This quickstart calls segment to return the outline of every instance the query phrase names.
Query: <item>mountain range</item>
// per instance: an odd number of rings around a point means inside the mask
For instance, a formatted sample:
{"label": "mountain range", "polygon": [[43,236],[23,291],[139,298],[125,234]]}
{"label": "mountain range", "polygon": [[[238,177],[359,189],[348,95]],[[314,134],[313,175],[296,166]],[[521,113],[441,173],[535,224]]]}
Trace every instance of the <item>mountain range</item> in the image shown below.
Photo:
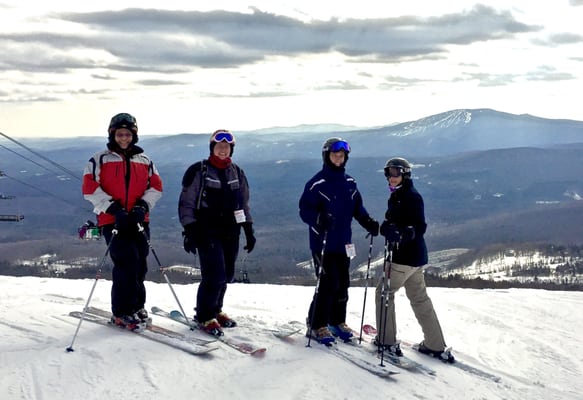
{"label": "mountain range", "polygon": [[[382,170],[386,160],[394,156],[403,156],[413,163],[413,180],[425,201],[428,230],[426,238],[431,252],[451,248],[477,248],[496,243],[540,242],[578,244],[583,241],[583,160],[583,121],[551,120],[528,115],[515,115],[487,109],[472,110],[455,110],[413,121],[380,127],[360,129],[333,125],[266,129],[258,131],[234,132],[237,139],[233,160],[245,170],[251,186],[251,202],[258,242],[256,250],[249,255],[241,254],[241,266],[264,276],[283,276],[297,274],[296,264],[309,258],[306,227],[297,216],[297,203],[305,182],[322,167],[321,145],[330,136],[341,136],[350,143],[352,149],[346,171],[357,180],[366,207],[373,217],[382,220],[389,192]],[[80,179],[84,165],[92,154],[104,148],[107,138],[101,137],[22,139],[21,143],[64,168],[58,168],[13,143],[2,144],[0,170],[7,175],[0,180],[0,193],[13,199],[0,200],[0,214],[24,214],[24,220],[18,223],[1,223],[0,246],[4,259],[12,261],[19,255],[35,256],[50,250],[65,254],[97,256],[105,250],[101,243],[78,243],[76,228],[88,219],[94,219],[90,205],[80,194]],[[192,258],[181,250],[181,228],[177,220],[177,201],[183,173],[190,164],[208,156],[208,133],[182,133],[140,137],[140,144],[155,162],[164,181],[164,195],[152,214],[152,242],[167,263],[192,264]],[[364,230],[355,223],[353,231],[358,254],[353,264],[366,260],[368,245]],[[382,239],[376,239],[373,248],[374,255],[382,253]]]}

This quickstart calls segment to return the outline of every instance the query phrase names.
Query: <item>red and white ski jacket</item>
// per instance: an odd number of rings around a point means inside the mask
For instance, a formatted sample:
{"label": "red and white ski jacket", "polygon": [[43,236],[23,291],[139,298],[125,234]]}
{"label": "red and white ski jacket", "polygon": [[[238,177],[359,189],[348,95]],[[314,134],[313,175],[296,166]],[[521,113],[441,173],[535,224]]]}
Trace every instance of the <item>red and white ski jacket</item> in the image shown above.
{"label": "red and white ski jacket", "polygon": [[[82,190],[85,199],[91,202],[97,215],[98,226],[115,223],[115,217],[105,212],[113,201],[117,201],[129,212],[135,204],[137,200],[141,199],[147,202],[150,212],[162,195],[162,181],[155,166],[148,156],[143,153],[143,149],[134,145],[126,155],[109,150],[105,150],[97,153],[90,159],[84,170]],[[146,215],[145,221],[149,221],[149,215]]]}

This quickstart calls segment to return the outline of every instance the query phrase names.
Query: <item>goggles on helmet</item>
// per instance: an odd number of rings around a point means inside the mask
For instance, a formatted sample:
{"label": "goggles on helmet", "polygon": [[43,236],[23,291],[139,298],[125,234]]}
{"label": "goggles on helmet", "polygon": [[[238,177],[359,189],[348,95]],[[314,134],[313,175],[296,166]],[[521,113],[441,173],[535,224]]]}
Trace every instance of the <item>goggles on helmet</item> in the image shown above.
{"label": "goggles on helmet", "polygon": [[385,175],[387,178],[392,177],[398,177],[402,176],[404,172],[404,168],[402,167],[397,167],[386,167],[384,170]]}
{"label": "goggles on helmet", "polygon": [[350,151],[350,147],[349,144],[345,141],[336,141],[329,145],[328,151],[332,152],[336,152],[343,151],[347,153],[351,152]]}
{"label": "goggles on helmet", "polygon": [[222,130],[223,131],[216,131],[211,140],[218,143],[223,141],[228,143],[229,144],[233,144],[235,143],[235,139],[232,133],[231,132]]}
{"label": "goggles on helmet", "polygon": [[125,113],[120,113],[113,117],[111,121],[111,126],[120,126],[124,125],[131,126],[135,126],[136,124],[136,120],[132,115]]}

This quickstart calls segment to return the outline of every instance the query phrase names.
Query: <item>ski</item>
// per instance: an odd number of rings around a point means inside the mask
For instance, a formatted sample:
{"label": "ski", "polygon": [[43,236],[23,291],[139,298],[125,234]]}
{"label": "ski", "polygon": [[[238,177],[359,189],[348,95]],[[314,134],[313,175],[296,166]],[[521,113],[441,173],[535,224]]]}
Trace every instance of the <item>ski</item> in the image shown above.
{"label": "ski", "polygon": [[336,345],[331,346],[332,353],[336,356],[353,364],[373,374],[382,378],[388,379],[392,379],[392,376],[398,374],[399,372],[387,369],[380,365],[376,364],[364,359],[365,358],[355,357],[354,355],[344,351],[345,350],[341,348]]}
{"label": "ski", "polygon": [[[209,337],[201,338],[193,336],[185,336],[184,334],[176,332],[161,326],[152,324],[151,318],[148,319],[150,320],[146,325],[146,329],[157,333],[183,340],[183,339],[201,345],[206,345],[215,342],[216,338]],[[87,313],[103,317],[109,319],[112,317],[112,313],[109,311],[94,307],[90,306],[84,311]]]}
{"label": "ski", "polygon": [[110,319],[105,317],[80,311],[71,311],[69,316],[104,326],[118,330],[136,334],[158,343],[164,344],[187,353],[198,356],[208,354],[209,352],[219,349],[216,347],[206,346],[191,342],[183,335],[170,331],[174,335],[169,335],[165,333],[150,330],[138,331],[132,331],[127,329],[123,329],[111,323]]}
{"label": "ski", "polygon": [[[385,361],[397,367],[411,371],[424,373],[430,375],[436,375],[436,371],[423,364],[416,361],[404,355],[400,357],[386,353],[382,354],[378,352],[378,347],[373,343],[376,335],[376,329],[370,325],[363,325],[363,333],[367,336],[363,336],[362,340],[370,345],[363,348],[367,351],[377,354],[378,358],[382,358],[381,362]],[[360,333],[354,333],[355,336]]]}
{"label": "ski", "polygon": [[192,321],[192,323],[178,311],[174,310],[172,312],[168,312],[158,307],[155,306],[151,308],[151,312],[155,315],[161,316],[183,324],[189,326],[191,330],[197,329],[198,331],[203,333],[207,336],[211,337],[240,352],[254,356],[258,356],[263,354],[268,350],[264,347],[260,347],[246,341],[233,339],[225,335],[218,337],[213,336],[201,330],[196,322]]}
{"label": "ski", "polygon": [[[384,354],[381,363],[386,362],[396,367],[413,372],[418,372],[430,375],[436,375],[436,372],[432,369],[405,356],[399,357],[388,354]],[[371,354],[376,355],[380,360],[381,356],[376,347],[369,342],[365,345],[359,344],[353,340],[345,341],[340,340],[341,343],[365,352]]]}
{"label": "ski", "polygon": [[394,380],[393,376],[398,374],[400,372],[387,369],[383,366],[374,363],[362,357],[363,354],[356,355],[349,352],[344,348],[338,346],[338,344],[334,342],[324,344],[314,340],[317,346],[314,346],[324,351],[329,351],[329,353],[360,368],[373,374],[381,378]]}
{"label": "ski", "polygon": [[[456,358],[453,363],[449,363],[441,360],[430,355],[419,352],[419,354],[426,356],[436,362],[440,362],[444,364],[452,366],[474,375],[497,383],[501,381],[501,377],[469,364]],[[405,346],[409,347],[413,350],[418,351],[418,344],[406,343],[405,342]]]}
{"label": "ski", "polygon": [[290,337],[303,331],[303,327],[293,327],[291,322],[288,326],[281,326],[270,328],[264,328],[265,330],[269,332],[276,337],[281,339],[285,339]]}
{"label": "ski", "polygon": [[[401,344],[414,350],[418,353],[427,357],[451,366],[455,367],[472,374],[491,381],[497,382],[501,382],[501,377],[498,376],[476,367],[471,365],[456,358],[455,362],[451,363],[447,363],[443,361],[437,359],[429,355],[418,352],[418,345],[411,342],[405,341],[401,341]],[[377,331],[373,326],[369,325],[363,325],[363,332],[369,335],[376,335]]]}

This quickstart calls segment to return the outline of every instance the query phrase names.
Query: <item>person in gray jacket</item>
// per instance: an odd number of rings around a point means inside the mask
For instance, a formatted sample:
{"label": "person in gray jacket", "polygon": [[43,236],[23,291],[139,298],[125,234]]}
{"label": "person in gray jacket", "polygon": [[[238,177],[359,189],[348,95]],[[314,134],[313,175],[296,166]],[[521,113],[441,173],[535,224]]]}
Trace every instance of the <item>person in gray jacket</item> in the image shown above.
{"label": "person in gray jacket", "polygon": [[256,242],[252,226],[253,222],[249,206],[249,186],[244,171],[231,160],[235,144],[235,136],[227,130],[217,130],[212,135],[209,143],[210,155],[208,159],[195,163],[188,168],[183,177],[178,211],[180,221],[184,229],[183,234],[185,251],[196,256],[197,250],[200,262],[202,279],[198,287],[195,319],[203,331],[215,336],[223,335],[222,328],[236,327],[236,322],[223,311],[223,302],[228,283],[234,280],[235,264],[239,249],[240,230],[242,226],[246,239],[245,251],[252,252]]}
{"label": "person in gray jacket", "polygon": [[428,296],[422,268],[429,260],[424,236],[427,226],[425,219],[423,198],[416,189],[411,178],[411,164],[403,158],[397,157],[387,161],[384,170],[391,194],[388,203],[385,219],[380,228],[380,234],[385,237],[389,256],[384,265],[383,274],[376,288],[376,314],[378,334],[376,342],[380,351],[396,357],[403,356],[399,343],[396,338],[395,306],[394,301],[395,293],[403,286],[424,335],[424,341],[419,344],[418,349],[421,353],[440,358],[444,362],[454,363],[454,357],[446,347],[445,339],[431,300]]}

